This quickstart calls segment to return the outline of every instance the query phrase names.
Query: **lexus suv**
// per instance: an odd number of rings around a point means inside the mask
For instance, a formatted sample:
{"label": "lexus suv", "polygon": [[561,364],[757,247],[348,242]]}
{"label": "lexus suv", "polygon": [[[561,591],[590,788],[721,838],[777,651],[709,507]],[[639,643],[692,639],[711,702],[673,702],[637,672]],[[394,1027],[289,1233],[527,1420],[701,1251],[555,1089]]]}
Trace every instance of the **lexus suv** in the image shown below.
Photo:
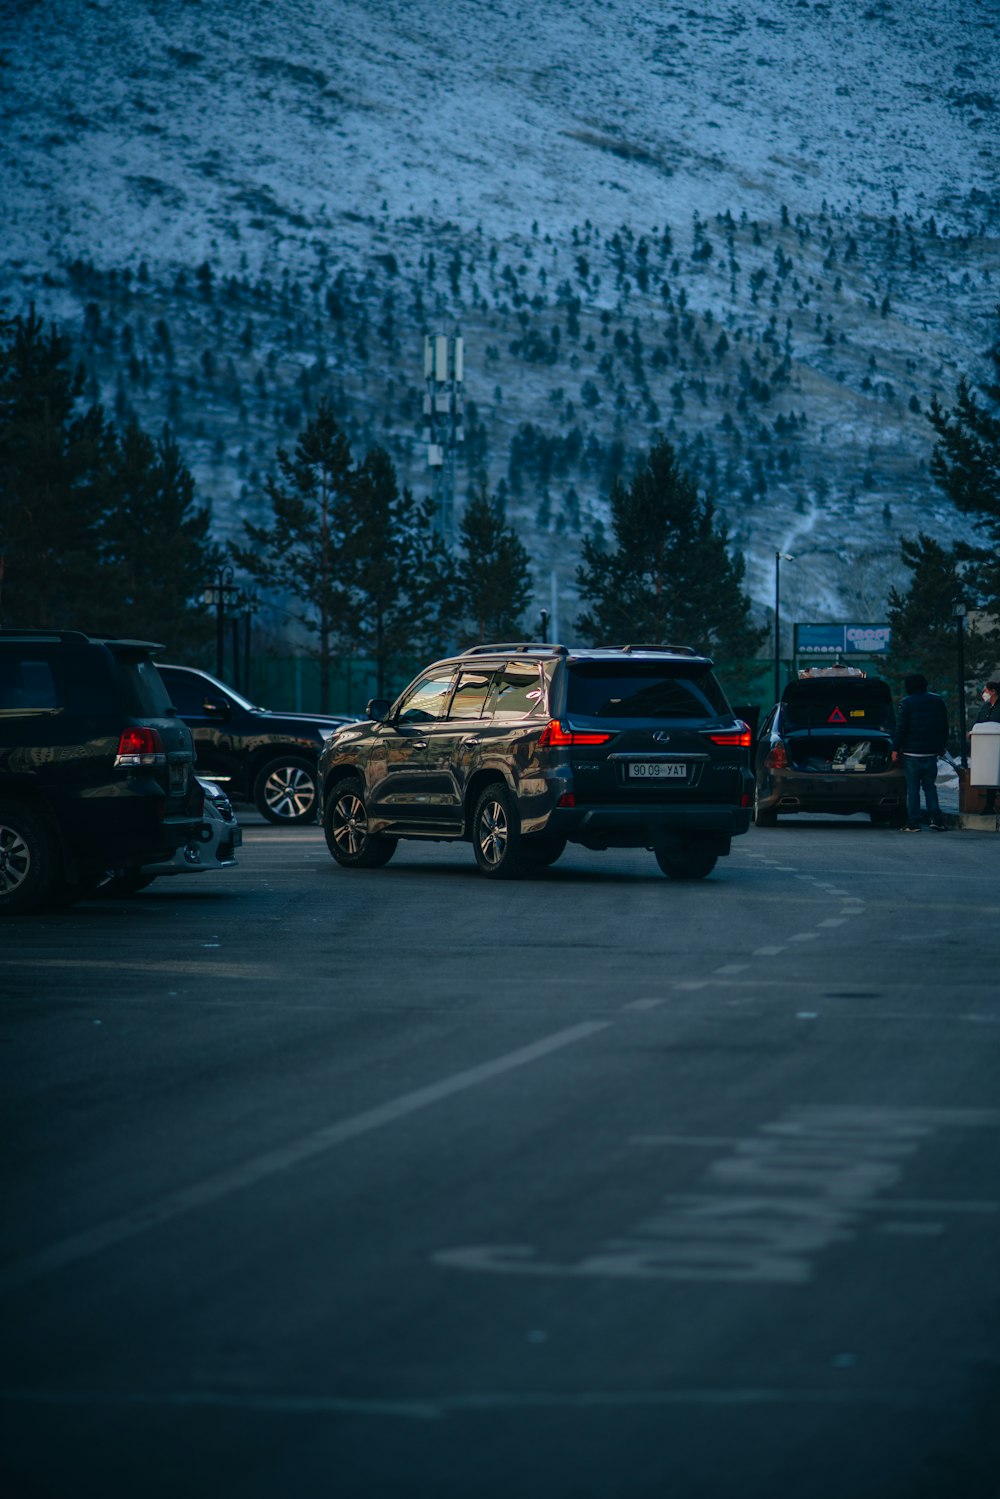
{"label": "lexus suv", "polygon": [[647,846],[669,879],[702,879],[729,850],[733,836],[747,831],[751,814],[750,729],[734,715],[713,673],[711,661],[686,647],[650,645],[573,649],[560,645],[517,643],[479,646],[426,668],[395,702],[371,700],[367,722],[344,727],[328,741],[319,761],[323,824],[330,853],[341,866],[371,868],[387,863],[401,838],[470,840],[477,865],[486,876],[502,879],[555,862],[570,841],[593,850]]}
{"label": "lexus suv", "polygon": [[892,762],[894,714],[889,684],[853,668],[811,668],[785,687],[780,702],[763,721],[755,751],[755,824],[764,827],[775,826],[779,814],[804,812],[843,814],[867,812],[874,824],[899,825],[905,820],[905,783],[903,769]]}
{"label": "lexus suv", "polygon": [[274,824],[316,823],[318,808],[316,764],[325,737],[345,723],[358,721],[348,716],[272,712],[254,705],[241,694],[200,669],[164,663],[159,669],[178,713],[191,728],[196,743],[198,775],[222,783],[233,801],[253,802],[264,818]]}
{"label": "lexus suv", "polygon": [[111,870],[136,871],[143,865],[170,860],[179,849],[201,836],[204,796],[195,776],[192,736],[172,705],[152,658],[161,647],[142,641],[92,638],[77,631],[21,631],[0,629],[0,914],[28,912],[90,893]]}

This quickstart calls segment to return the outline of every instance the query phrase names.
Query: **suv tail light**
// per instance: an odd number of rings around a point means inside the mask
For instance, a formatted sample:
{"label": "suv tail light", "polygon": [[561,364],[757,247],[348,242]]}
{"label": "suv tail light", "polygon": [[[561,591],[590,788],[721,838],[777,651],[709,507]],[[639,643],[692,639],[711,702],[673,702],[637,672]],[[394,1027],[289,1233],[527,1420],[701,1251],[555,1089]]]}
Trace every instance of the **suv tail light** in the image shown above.
{"label": "suv tail light", "polygon": [[788,763],[786,750],[783,744],[779,742],[772,747],[765,760],[765,766],[770,770],[786,768]]}
{"label": "suv tail light", "polygon": [[740,727],[734,731],[710,732],[706,736],[711,742],[719,746],[747,748],[751,747],[751,731],[748,725],[740,720]]}
{"label": "suv tail light", "polygon": [[614,737],[612,733],[576,731],[568,729],[558,720],[550,720],[543,731],[538,742],[538,747],[563,747],[587,745],[598,745],[606,743]]}
{"label": "suv tail light", "polygon": [[116,766],[132,767],[160,765],[166,765],[166,755],[162,740],[157,730],[149,727],[134,727],[126,730],[121,734],[115,761]]}

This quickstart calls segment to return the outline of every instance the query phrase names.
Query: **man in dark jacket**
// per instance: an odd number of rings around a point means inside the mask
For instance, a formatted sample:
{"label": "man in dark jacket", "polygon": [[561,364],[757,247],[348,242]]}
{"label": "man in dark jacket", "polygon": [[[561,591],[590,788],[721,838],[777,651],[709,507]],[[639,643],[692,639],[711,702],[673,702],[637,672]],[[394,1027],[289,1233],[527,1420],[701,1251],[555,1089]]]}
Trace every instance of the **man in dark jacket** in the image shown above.
{"label": "man in dark jacket", "polygon": [[894,738],[893,761],[902,762],[907,788],[907,820],[904,831],[920,831],[920,794],[923,790],[931,828],[939,831],[945,828],[936,789],[937,761],[946,748],[948,733],[947,709],[942,696],[928,691],[925,675],[917,673],[904,678],[906,695],[901,701]]}
{"label": "man in dark jacket", "polygon": [[[978,714],[977,723],[1000,723],[1000,681],[990,680],[985,682],[982,692],[983,707]],[[984,814],[992,814],[996,811],[995,803],[997,788],[986,788],[983,810]]]}

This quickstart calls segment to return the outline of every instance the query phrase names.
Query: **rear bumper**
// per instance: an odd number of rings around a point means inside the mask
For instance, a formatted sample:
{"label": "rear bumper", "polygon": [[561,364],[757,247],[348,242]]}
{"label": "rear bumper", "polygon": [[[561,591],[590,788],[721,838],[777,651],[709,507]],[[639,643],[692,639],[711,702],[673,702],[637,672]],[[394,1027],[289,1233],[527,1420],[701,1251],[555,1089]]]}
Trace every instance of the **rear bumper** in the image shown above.
{"label": "rear bumper", "polygon": [[751,809],[727,804],[702,803],[671,807],[598,805],[554,809],[548,820],[545,831],[574,842],[597,847],[646,847],[682,839],[706,839],[727,841],[732,837],[749,831]]}
{"label": "rear bumper", "polygon": [[905,781],[901,768],[882,773],[870,774],[845,772],[837,774],[798,772],[776,772],[761,788],[758,798],[760,807],[766,810],[793,812],[797,810],[847,815],[854,812],[880,810],[890,811],[904,807],[906,798]]}

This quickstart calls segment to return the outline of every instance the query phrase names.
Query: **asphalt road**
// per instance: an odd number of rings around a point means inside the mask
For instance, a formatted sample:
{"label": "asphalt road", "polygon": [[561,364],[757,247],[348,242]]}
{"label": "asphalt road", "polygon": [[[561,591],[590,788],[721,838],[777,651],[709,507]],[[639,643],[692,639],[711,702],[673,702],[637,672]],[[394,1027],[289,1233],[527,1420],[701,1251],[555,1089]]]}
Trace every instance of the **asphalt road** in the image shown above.
{"label": "asphalt road", "polygon": [[970,832],[905,834],[814,818],[748,834],[704,883],[668,883],[648,853],[570,851],[552,871],[500,886],[478,876],[467,847],[404,845],[384,871],[340,871],[316,831],[247,825],[239,868],[0,927],[5,1171],[0,1277],[3,1491],[14,1499],[227,1499],[395,1499],[995,1499],[1000,1493],[1000,1014],[996,955],[1000,837]]}

